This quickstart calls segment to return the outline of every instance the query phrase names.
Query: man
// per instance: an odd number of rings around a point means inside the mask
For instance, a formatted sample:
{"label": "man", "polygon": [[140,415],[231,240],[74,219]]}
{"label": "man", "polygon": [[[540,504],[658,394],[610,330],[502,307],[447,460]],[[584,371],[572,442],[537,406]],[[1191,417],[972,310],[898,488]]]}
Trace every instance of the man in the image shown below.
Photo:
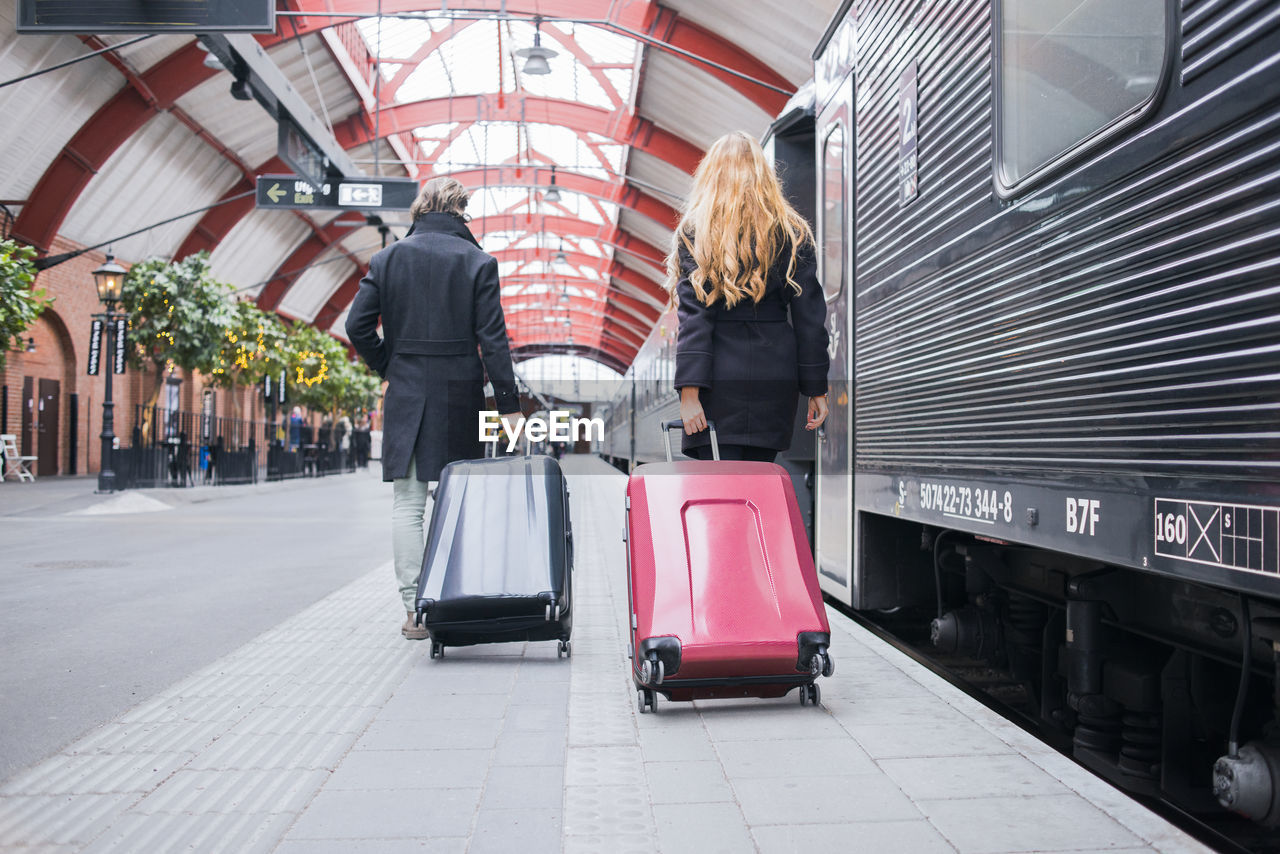
{"label": "man", "polygon": [[[375,254],[351,307],[346,326],[347,336],[365,362],[388,382],[384,398],[382,463],[384,480],[393,482],[393,549],[396,578],[407,615],[401,634],[413,641],[429,637],[425,628],[413,626],[416,591],[424,554],[423,517],[430,482],[438,480],[443,467],[449,462],[483,456],[476,415],[483,408],[486,371],[506,428],[513,431],[521,415],[501,305],[497,260],[483,251],[466,225],[467,190],[455,179],[440,177],[428,180],[410,210],[414,222],[405,238]],[[381,320],[383,335],[376,333]]]}

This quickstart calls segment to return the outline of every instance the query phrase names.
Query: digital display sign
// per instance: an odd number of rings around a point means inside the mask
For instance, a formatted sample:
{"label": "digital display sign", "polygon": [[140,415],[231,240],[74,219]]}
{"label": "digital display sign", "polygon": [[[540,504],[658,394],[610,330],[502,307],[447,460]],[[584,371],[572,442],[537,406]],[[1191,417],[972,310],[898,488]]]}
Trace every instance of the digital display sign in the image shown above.
{"label": "digital display sign", "polygon": [[17,32],[27,34],[57,32],[90,33],[241,32],[250,33],[271,33],[275,31],[275,0],[17,0]]}

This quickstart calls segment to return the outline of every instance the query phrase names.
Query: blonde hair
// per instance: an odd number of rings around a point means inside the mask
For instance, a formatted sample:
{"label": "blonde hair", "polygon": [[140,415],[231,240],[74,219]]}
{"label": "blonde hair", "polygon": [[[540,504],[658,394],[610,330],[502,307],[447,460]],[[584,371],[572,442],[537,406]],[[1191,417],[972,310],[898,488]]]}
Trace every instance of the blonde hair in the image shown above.
{"label": "blonde hair", "polygon": [[464,186],[454,178],[443,176],[438,176],[426,182],[410,209],[411,218],[415,219],[428,212],[444,212],[462,216],[468,203],[469,195]]}
{"label": "blonde hair", "polygon": [[785,247],[789,252],[785,281],[799,294],[802,288],[794,278],[798,249],[813,241],[812,228],[786,200],[772,164],[757,141],[739,130],[721,137],[711,145],[694,173],[692,188],[666,260],[667,286],[675,299],[675,285],[681,276],[679,249],[683,245],[691,255],[695,266],[688,278],[699,300],[707,306],[722,298],[728,308],[746,299],[758,302],[765,294],[768,270]]}

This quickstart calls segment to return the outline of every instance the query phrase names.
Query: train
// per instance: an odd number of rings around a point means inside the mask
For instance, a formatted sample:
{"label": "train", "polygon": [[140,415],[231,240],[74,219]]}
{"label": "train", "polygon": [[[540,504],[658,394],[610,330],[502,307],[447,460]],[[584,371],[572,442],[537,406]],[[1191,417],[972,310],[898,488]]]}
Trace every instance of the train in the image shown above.
{"label": "train", "polygon": [[[830,333],[830,417],[818,436],[801,430],[779,460],[790,469],[808,519],[821,585],[828,599],[920,640],[941,661],[995,672],[1021,714],[1060,738],[1075,759],[1122,789],[1224,828],[1246,848],[1276,848],[1280,818],[1280,182],[1280,14],[1267,2],[1048,0],[845,0],[813,53],[814,77],[764,135],[790,199],[814,223]],[[661,317],[607,408],[602,456],[624,469],[662,457],[659,423],[679,413],[673,378],[677,320],[670,310]]]}

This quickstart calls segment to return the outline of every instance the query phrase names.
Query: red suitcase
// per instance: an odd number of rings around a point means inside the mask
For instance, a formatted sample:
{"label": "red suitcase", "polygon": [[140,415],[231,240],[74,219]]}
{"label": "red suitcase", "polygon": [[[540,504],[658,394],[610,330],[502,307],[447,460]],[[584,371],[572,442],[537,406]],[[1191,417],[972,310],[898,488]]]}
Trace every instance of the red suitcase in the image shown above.
{"label": "red suitcase", "polygon": [[784,468],[774,463],[717,461],[672,461],[668,430],[683,424],[675,420],[663,425],[669,462],[638,466],[629,479],[626,496],[626,534],[628,563],[632,674],[638,688],[639,711],[656,710],[656,693],[673,700],[751,696],[778,697],[799,686],[801,704],[819,702],[818,674],[830,676],[834,664],[828,652],[830,631],[804,526],[790,477]]}

